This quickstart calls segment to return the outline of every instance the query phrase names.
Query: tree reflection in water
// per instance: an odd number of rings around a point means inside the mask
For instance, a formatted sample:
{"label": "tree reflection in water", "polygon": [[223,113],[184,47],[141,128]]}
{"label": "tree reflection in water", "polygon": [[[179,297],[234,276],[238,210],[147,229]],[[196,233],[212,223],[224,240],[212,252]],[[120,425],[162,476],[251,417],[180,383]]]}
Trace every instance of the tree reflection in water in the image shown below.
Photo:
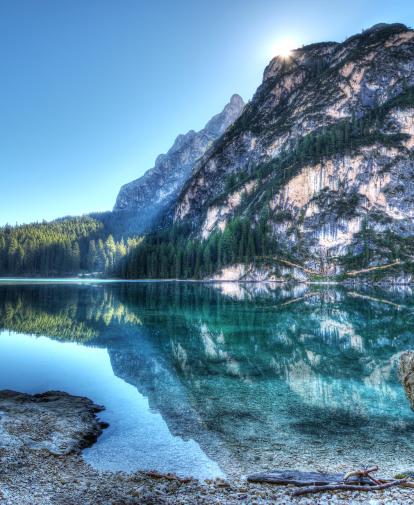
{"label": "tree reflection in water", "polygon": [[350,464],[372,461],[395,461],[395,465],[408,466],[413,445],[414,419],[396,375],[396,364],[400,351],[414,347],[414,303],[410,290],[387,291],[378,289],[348,290],[339,287],[277,286],[266,284],[129,283],[97,284],[50,284],[0,285],[0,324],[3,329],[107,348],[114,373],[134,386],[149,399],[151,408],[161,413],[172,433],[185,439],[194,438],[209,456],[219,461],[226,472],[267,468],[294,460],[297,466],[312,466],[321,461],[337,461],[339,453]]}

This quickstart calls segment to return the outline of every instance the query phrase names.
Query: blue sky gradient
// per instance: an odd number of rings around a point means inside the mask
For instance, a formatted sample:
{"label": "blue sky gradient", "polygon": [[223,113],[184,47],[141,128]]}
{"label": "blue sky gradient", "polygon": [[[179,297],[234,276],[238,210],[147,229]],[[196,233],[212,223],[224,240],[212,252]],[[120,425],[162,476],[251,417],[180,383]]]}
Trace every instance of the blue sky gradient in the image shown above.
{"label": "blue sky gradient", "polygon": [[414,22],[414,1],[407,1],[243,0],[146,0],[1,0],[0,5],[0,59],[2,66],[0,85],[0,171],[1,179],[0,224],[26,222],[111,209],[120,186],[141,175],[152,166],[156,156],[169,148],[178,134],[193,129],[200,129],[211,116],[221,110],[233,93],[240,93],[246,101],[250,99],[261,80],[264,68],[273,55],[272,48],[282,39],[292,39],[300,45],[327,40],[340,41],[378,22],[402,22],[411,26]]}

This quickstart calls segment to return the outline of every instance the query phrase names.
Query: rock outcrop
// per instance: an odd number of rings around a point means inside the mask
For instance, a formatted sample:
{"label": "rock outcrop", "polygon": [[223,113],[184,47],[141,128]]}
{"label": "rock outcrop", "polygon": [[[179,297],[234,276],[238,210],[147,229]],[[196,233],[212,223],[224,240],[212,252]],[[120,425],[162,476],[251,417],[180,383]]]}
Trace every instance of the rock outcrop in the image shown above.
{"label": "rock outcrop", "polygon": [[163,212],[172,205],[188,179],[196,162],[240,115],[245,105],[241,97],[236,94],[231,97],[230,101],[224,108],[222,112],[214,116],[201,131],[196,132],[192,130],[185,134],[177,137],[172,147],[166,154],[162,154],[157,157],[154,167],[146,172],[143,176],[123,186],[118,195],[115,206],[114,211],[124,211],[133,222],[135,231],[141,232],[149,228]]}
{"label": "rock outcrop", "polygon": [[52,454],[57,455],[77,454],[94,443],[107,425],[97,419],[96,414],[104,409],[86,398],[73,396],[63,392],[52,391],[41,394],[32,395],[5,390],[0,392],[0,448],[12,447],[17,448],[29,447],[33,450],[45,450]]}
{"label": "rock outcrop", "polygon": [[411,407],[414,411],[414,351],[406,351],[400,355],[399,372],[400,379],[402,383],[407,397],[411,405]]}
{"label": "rock outcrop", "polygon": [[213,276],[207,280],[218,282],[238,281],[245,282],[285,282],[287,279],[295,282],[304,282],[308,280],[308,274],[293,264],[289,265],[285,265],[275,266],[271,268],[267,267],[261,268],[251,264],[234,264],[223,268]]}

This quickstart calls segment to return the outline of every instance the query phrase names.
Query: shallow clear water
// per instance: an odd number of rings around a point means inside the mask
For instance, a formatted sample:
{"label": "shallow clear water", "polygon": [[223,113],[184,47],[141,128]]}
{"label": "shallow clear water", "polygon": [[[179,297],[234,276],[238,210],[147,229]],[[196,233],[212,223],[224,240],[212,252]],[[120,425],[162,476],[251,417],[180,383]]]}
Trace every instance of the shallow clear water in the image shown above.
{"label": "shallow clear water", "polygon": [[409,289],[389,291],[369,289],[357,291],[331,286],[299,286],[291,288],[257,284],[138,283],[62,282],[8,282],[0,282],[0,388],[34,392],[56,389],[87,396],[106,407],[102,417],[111,424],[95,445],[84,453],[85,459],[97,468],[118,470],[155,469],[202,477],[249,472],[273,467],[336,468],[376,462],[382,468],[402,469],[410,466],[414,447],[414,417],[396,374],[399,351],[414,348],[414,299]]}

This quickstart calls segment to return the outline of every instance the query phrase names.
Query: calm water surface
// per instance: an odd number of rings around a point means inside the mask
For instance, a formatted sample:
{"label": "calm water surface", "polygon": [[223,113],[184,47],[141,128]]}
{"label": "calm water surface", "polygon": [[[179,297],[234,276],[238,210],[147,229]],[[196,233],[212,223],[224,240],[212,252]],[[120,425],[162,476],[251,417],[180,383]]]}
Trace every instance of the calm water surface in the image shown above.
{"label": "calm water surface", "polygon": [[410,467],[414,448],[414,417],[397,377],[397,364],[400,351],[414,348],[414,299],[409,289],[389,291],[368,289],[358,291],[329,286],[303,286],[290,288],[256,284],[136,283],[17,282],[0,282],[0,389],[14,389],[32,393],[55,389],[89,397],[107,408],[101,417],[111,424],[98,442],[84,453],[85,459],[97,468],[115,470],[154,469],[201,477],[237,474],[278,467],[317,468],[338,468],[375,462],[383,468],[401,470]]}

